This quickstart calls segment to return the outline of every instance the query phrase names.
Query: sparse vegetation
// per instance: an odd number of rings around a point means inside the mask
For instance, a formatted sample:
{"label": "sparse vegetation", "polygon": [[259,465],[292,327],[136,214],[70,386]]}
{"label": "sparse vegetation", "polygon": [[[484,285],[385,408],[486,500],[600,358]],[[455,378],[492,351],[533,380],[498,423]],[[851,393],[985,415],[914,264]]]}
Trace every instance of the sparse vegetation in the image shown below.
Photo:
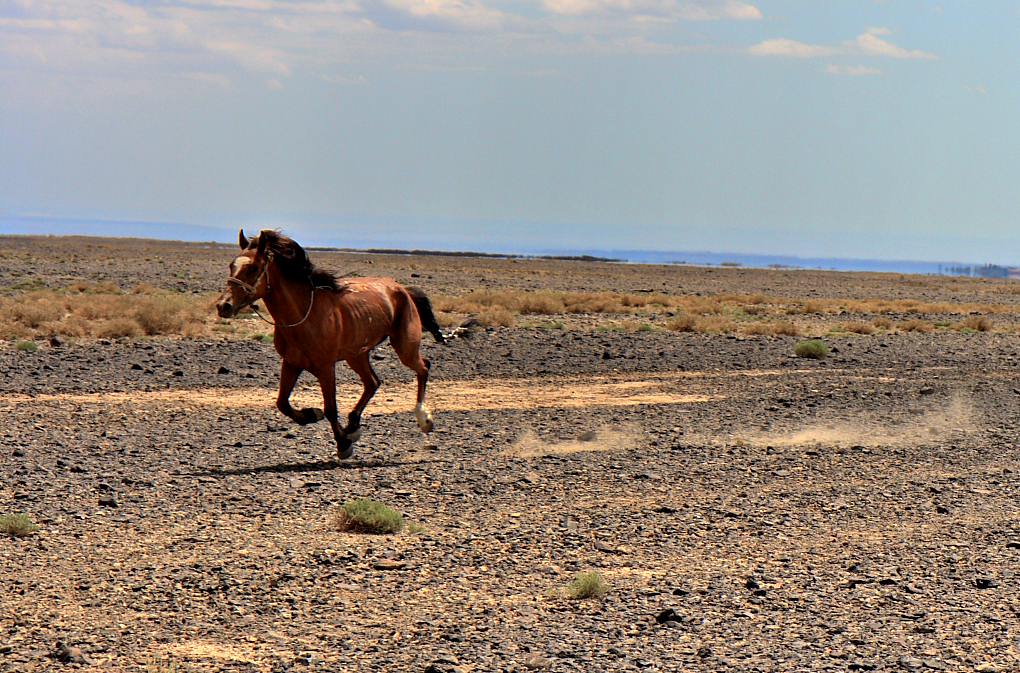
{"label": "sparse vegetation", "polygon": [[339,531],[375,534],[397,533],[404,528],[404,520],[401,514],[381,503],[370,499],[358,499],[346,502],[337,512],[334,518],[334,527]]}
{"label": "sparse vegetation", "polygon": [[36,342],[24,340],[17,342],[16,347],[17,351],[28,352],[34,352],[38,350],[38,346]]}
{"label": "sparse vegetation", "polygon": [[667,322],[666,327],[668,330],[680,332],[697,332],[697,320],[693,316],[686,314],[682,314]]}
{"label": "sparse vegetation", "polygon": [[597,572],[579,572],[567,587],[565,592],[567,597],[573,600],[578,600],[592,598],[600,598],[608,593],[608,586]]}
{"label": "sparse vegetation", "polygon": [[28,338],[47,335],[82,337],[131,337],[143,335],[172,335],[195,336],[205,333],[212,317],[209,296],[187,295],[145,287],[134,293],[125,293],[110,284],[92,284],[76,283],[63,290],[35,290],[27,293],[0,297],[0,338]]}
{"label": "sparse vegetation", "polygon": [[897,329],[903,332],[910,332],[929,333],[934,331],[934,326],[929,322],[917,319],[906,321],[902,321],[896,324]]}
{"label": "sparse vegetation", "polygon": [[993,321],[986,316],[972,315],[961,321],[955,327],[959,330],[971,330],[977,332],[989,332],[993,327]]}
{"label": "sparse vegetation", "polygon": [[13,537],[26,537],[38,531],[38,527],[27,514],[20,513],[18,514],[12,514],[0,515],[0,534],[7,535]]}
{"label": "sparse vegetation", "polygon": [[802,341],[796,344],[794,352],[797,357],[815,359],[822,359],[828,356],[830,352],[829,346],[819,339],[811,339]]}

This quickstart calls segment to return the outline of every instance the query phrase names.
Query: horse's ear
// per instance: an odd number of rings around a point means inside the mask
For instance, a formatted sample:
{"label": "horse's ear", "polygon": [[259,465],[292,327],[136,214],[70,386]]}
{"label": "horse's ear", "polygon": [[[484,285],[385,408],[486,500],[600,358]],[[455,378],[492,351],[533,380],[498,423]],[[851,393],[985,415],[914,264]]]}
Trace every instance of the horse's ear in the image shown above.
{"label": "horse's ear", "polygon": [[264,255],[271,238],[275,237],[275,231],[266,229],[260,232],[256,239],[257,243],[257,253],[260,257]]}
{"label": "horse's ear", "polygon": [[249,242],[245,235],[242,226],[239,230],[239,235],[238,242],[241,249],[244,250],[248,248]]}

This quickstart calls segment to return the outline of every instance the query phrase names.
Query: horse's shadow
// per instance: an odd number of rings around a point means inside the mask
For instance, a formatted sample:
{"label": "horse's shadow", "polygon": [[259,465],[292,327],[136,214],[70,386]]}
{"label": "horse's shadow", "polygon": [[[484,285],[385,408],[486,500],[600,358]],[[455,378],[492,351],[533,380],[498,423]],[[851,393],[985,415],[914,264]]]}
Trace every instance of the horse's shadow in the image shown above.
{"label": "horse's shadow", "polygon": [[443,462],[439,459],[405,461],[395,460],[349,460],[341,462],[332,459],[321,461],[310,461],[294,463],[285,463],[221,469],[213,468],[187,473],[183,476],[198,477],[211,477],[248,476],[262,474],[312,473],[336,470],[355,470],[374,469]]}

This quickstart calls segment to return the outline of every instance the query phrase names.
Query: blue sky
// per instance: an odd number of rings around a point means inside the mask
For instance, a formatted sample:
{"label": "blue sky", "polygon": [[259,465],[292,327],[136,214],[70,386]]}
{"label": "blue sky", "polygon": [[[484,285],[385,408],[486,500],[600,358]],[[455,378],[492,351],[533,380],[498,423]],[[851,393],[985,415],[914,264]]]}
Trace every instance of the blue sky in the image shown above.
{"label": "blue sky", "polygon": [[88,220],[156,221],[215,227],[229,238],[238,225],[281,227],[309,242],[487,249],[638,248],[1020,263],[1015,222],[1020,206],[1017,111],[1020,107],[1020,1],[926,2],[903,0],[527,0],[161,0],[0,0],[0,222],[35,216]]}

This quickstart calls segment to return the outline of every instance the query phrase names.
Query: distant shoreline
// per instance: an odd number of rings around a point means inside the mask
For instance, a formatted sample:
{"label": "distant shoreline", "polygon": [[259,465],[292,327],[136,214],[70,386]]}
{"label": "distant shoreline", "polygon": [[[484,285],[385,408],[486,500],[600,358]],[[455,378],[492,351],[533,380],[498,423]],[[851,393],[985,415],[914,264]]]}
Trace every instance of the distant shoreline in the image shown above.
{"label": "distant shoreline", "polygon": [[[787,255],[677,251],[615,250],[606,251],[596,250],[561,251],[545,250],[511,252],[380,247],[376,246],[354,247],[322,245],[306,245],[307,250],[365,254],[478,258],[591,262],[624,264],[681,265],[714,268],[784,270],[807,270],[853,272],[895,273],[917,275],[998,278],[1020,278],[1020,267],[989,264],[841,258],[803,257]],[[164,244],[233,246],[233,243],[210,240],[156,238],[151,236],[5,232],[0,229],[0,238],[55,238],[109,240],[129,239]]]}

